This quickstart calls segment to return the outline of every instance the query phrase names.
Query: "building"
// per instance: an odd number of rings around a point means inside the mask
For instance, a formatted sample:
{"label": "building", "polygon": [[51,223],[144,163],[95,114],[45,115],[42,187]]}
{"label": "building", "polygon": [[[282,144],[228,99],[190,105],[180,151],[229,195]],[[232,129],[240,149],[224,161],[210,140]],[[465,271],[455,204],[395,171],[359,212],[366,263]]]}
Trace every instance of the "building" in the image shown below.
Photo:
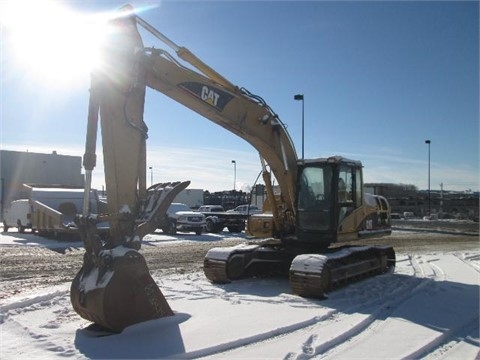
{"label": "building", "polygon": [[248,204],[249,200],[249,195],[243,191],[229,190],[227,191],[213,192],[205,191],[204,194],[203,201],[205,205],[219,205],[223,206],[225,210],[232,209],[239,205]]}
{"label": "building", "polygon": [[391,207],[393,213],[397,213],[402,214],[406,212],[412,213],[417,217],[421,217],[429,215],[435,215],[439,218],[448,219],[454,218],[461,219],[468,219],[478,221],[479,217],[479,192],[461,191],[432,190],[429,192],[425,190],[418,190],[414,185],[379,183],[372,183],[370,184],[365,184],[365,191],[372,194],[381,195],[387,198]]}
{"label": "building", "polygon": [[201,189],[184,189],[176,196],[173,202],[176,203],[183,203],[190,207],[194,209],[198,208],[203,205],[204,191]]}
{"label": "building", "polygon": [[77,156],[61,155],[54,151],[50,154],[14,151],[6,150],[0,150],[0,198],[1,214],[3,214],[4,207],[14,200],[26,197],[25,189],[21,186],[24,184],[59,185],[73,187],[84,187],[84,178],[82,172],[82,160],[81,156]]}

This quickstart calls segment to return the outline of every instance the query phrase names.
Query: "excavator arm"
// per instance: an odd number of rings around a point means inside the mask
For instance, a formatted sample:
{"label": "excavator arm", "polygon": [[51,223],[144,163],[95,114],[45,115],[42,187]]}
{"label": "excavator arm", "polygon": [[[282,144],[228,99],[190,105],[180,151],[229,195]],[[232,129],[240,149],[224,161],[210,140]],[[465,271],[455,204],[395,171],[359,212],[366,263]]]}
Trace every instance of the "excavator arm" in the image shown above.
{"label": "excavator arm", "polygon": [[[156,184],[146,189],[146,149],[147,127],[143,120],[144,101],[147,75],[143,66],[143,44],[132,17],[122,16],[111,22],[111,34],[103,48],[102,66],[92,73],[87,125],[86,148],[83,162],[85,169],[85,189],[84,212],[75,219],[86,250],[82,267],[71,284],[71,302],[76,312],[98,326],[117,332],[132,324],[174,314],[150,274],[144,258],[139,252],[142,238],[147,234],[155,231],[175,196],[188,185],[190,181]],[[91,214],[88,204],[93,170],[96,164],[96,151],[97,131],[99,120],[101,127],[108,214]],[[108,221],[110,225],[108,237],[101,239],[96,228],[96,223]]]}

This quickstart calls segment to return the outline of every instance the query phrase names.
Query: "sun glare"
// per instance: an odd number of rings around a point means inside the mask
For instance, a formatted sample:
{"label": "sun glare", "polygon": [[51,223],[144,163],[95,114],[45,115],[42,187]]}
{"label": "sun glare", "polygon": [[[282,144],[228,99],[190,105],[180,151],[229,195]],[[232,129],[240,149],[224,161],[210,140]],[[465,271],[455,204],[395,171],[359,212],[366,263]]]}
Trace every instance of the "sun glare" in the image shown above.
{"label": "sun glare", "polygon": [[87,79],[91,70],[97,65],[98,59],[99,47],[105,32],[107,16],[91,15],[75,12],[65,7],[58,1],[37,0],[25,1],[13,0],[3,2],[1,19],[4,35],[12,46],[8,46],[15,51],[15,61],[19,70],[25,71],[39,80],[47,82],[52,85],[70,85],[74,82]]}

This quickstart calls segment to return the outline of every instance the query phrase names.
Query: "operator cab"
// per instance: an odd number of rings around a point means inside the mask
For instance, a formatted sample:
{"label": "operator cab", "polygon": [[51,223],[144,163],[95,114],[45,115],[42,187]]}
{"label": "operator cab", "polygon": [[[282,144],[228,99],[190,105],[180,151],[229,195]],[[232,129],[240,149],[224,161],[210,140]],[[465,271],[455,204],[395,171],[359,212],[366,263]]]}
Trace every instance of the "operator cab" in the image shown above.
{"label": "operator cab", "polygon": [[[296,240],[304,246],[313,247],[317,249],[326,248],[332,243],[337,241],[339,232],[356,232],[356,226],[349,226],[346,218],[362,205],[363,194],[362,167],[361,162],[337,156],[333,157],[299,161],[297,181],[297,195]],[[346,228],[344,222],[348,224]]]}

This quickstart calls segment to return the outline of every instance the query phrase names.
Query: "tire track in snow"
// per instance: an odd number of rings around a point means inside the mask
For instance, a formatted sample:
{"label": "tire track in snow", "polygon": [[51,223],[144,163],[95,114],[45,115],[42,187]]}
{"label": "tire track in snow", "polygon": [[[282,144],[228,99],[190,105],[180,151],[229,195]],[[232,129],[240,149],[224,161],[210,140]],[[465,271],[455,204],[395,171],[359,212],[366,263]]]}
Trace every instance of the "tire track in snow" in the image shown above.
{"label": "tire track in snow", "polygon": [[[283,338],[291,336],[308,337],[305,341],[299,341],[301,351],[288,353],[283,359],[306,359],[318,356],[329,351],[350,340],[367,329],[375,322],[388,316],[403,301],[407,299],[418,290],[426,286],[425,282],[418,281],[412,282],[410,278],[406,285],[401,280],[391,281],[393,279],[399,279],[399,275],[385,274],[374,278],[368,279],[335,292],[331,303],[333,309],[323,316],[314,318],[301,323],[297,323],[281,329],[277,329],[261,334],[257,334],[247,339],[241,339],[229,344],[223,344],[221,348],[209,349],[214,351],[195,355],[223,358],[227,357],[237,350],[244,352],[247,347],[254,348],[258,343],[263,345],[267,342],[274,344],[281,343]],[[318,334],[319,330],[323,333],[327,327],[337,327],[341,322],[349,323],[349,331],[344,331],[343,327],[340,332],[326,340],[321,340],[326,336]],[[383,297],[372,296],[368,290],[365,293],[364,288],[380,286],[378,292],[382,293],[382,289],[386,290]],[[415,277],[423,276],[422,268],[418,264],[414,270]],[[347,307],[338,305],[347,301],[356,304]],[[359,292],[353,300],[349,295],[354,291]],[[412,267],[412,257],[400,261],[408,261]],[[337,295],[343,293],[343,297]],[[339,309],[335,309],[336,304]],[[328,300],[323,303],[327,304]]]}
{"label": "tire track in snow", "polygon": [[[413,295],[432,283],[431,281],[421,281],[401,290],[389,294],[381,303],[380,307],[374,307],[370,308],[364,305],[358,310],[368,315],[354,325],[347,330],[326,341],[321,342],[312,347],[308,340],[304,344],[302,353],[294,354],[290,353],[285,359],[291,360],[296,359],[325,358],[334,357],[345,348],[349,348],[359,341],[363,341],[369,336],[376,334],[377,330],[388,317],[406,301]],[[414,277],[419,278],[429,278],[426,270],[417,259],[409,255],[407,258],[414,272]],[[355,315],[342,314],[346,319],[354,317]],[[319,325],[324,329],[329,325],[325,323]],[[305,351],[305,345],[308,345],[308,351]],[[321,338],[317,336],[317,339]]]}
{"label": "tire track in snow", "polygon": [[480,273],[480,255],[472,255],[460,257],[459,255],[456,255],[456,257],[475,270],[476,272]]}
{"label": "tire track in snow", "polygon": [[441,267],[438,266],[435,262],[439,260],[437,259],[432,259],[434,260],[429,260],[427,261],[434,273],[434,279],[437,281],[442,281],[446,280],[446,274]]}
{"label": "tire track in snow", "polygon": [[402,358],[405,359],[417,359],[430,357],[437,357],[436,354],[442,354],[442,356],[448,356],[448,352],[450,351],[464,341],[474,344],[474,346],[479,347],[480,345],[479,339],[471,336],[471,334],[476,332],[478,334],[478,328],[479,317],[477,316],[443,333],[433,340],[425,344],[417,350]]}
{"label": "tire track in snow", "polygon": [[[405,359],[420,358],[430,358],[449,357],[449,354],[452,353],[452,358],[456,358],[455,353],[459,348],[468,347],[473,356],[472,357],[476,359],[480,358],[480,352],[479,323],[480,319],[478,313],[470,319],[464,321],[452,328],[442,333],[436,338],[429,342],[419,349],[406,356]],[[477,273],[480,273],[480,267],[472,261],[479,261],[480,255],[465,256],[453,255],[465,266],[467,266]],[[447,279],[447,274],[439,267],[435,264],[431,264],[441,271],[443,275],[443,279]]]}
{"label": "tire track in snow", "polygon": [[25,297],[12,302],[8,304],[0,305],[0,324],[4,322],[9,316],[12,313],[18,314],[20,312],[24,311],[28,311],[28,308],[42,303],[49,302],[53,301],[55,298],[68,296],[69,290],[60,289],[54,291],[48,292],[44,294],[31,297]]}
{"label": "tire track in snow", "polygon": [[[58,331],[62,325],[68,322],[76,321],[78,316],[73,310],[70,305],[69,296],[69,290],[64,287],[58,287],[58,290],[50,290],[40,295],[20,298],[8,304],[0,306],[0,323],[4,332],[10,336],[15,336],[31,343],[35,343],[35,348],[42,349],[48,353],[53,357],[59,355],[63,357],[70,357],[75,355],[76,351],[74,344],[58,344],[52,332]],[[31,318],[29,313],[40,312],[38,313],[53,311],[54,318],[35,315]],[[25,356],[20,349],[18,355],[20,359]]]}
{"label": "tire track in snow", "polygon": [[[404,331],[415,330],[415,326],[422,329],[427,336],[423,337],[418,337],[414,340],[422,339],[423,343],[413,341],[409,344],[412,349],[409,354],[398,355],[406,350],[397,348],[397,354],[393,351],[388,353],[390,358],[414,359],[421,358],[438,358],[438,353],[448,357],[449,350],[453,352],[460,347],[469,347],[469,351],[473,354],[472,358],[477,358],[479,353],[478,323],[479,319],[478,313],[472,317],[464,315],[453,323],[446,321],[449,326],[439,327],[442,322],[434,323],[412,322],[412,318],[406,318],[408,322],[403,321],[406,325]],[[411,257],[412,266],[415,270],[416,275],[424,276],[436,281],[426,281],[422,283],[394,305],[398,307],[418,293],[422,300],[418,301],[419,306],[427,297],[438,296],[452,287],[459,287],[463,284],[445,285],[449,273],[436,263],[440,259],[425,259],[424,257],[416,258]],[[347,338],[348,342],[340,343],[328,353],[317,353],[315,358],[349,358],[363,342],[368,341],[363,349],[376,343],[375,338],[378,333],[385,333],[391,326],[395,327],[398,319],[391,322],[387,321],[377,321],[355,337]],[[386,356],[377,350],[376,356]],[[446,302],[452,304],[452,297]],[[388,313],[393,314],[395,309]],[[457,264],[454,269],[459,269]],[[468,265],[462,262],[462,266]],[[407,308],[412,306],[407,304]]]}
{"label": "tire track in snow", "polygon": [[[29,325],[25,326],[19,321],[8,319],[9,325],[9,332],[14,332],[18,337],[23,338],[29,338],[31,342],[35,342],[37,347],[40,349],[43,349],[52,355],[52,357],[59,355],[63,357],[70,357],[75,355],[76,351],[74,345],[72,344],[59,345],[57,341],[53,339],[50,335],[41,333],[37,328],[35,332]],[[19,353],[19,358],[23,358],[22,353]]]}
{"label": "tire track in snow", "polygon": [[[367,302],[361,302],[360,305],[352,307],[346,311],[338,311],[327,320],[310,327],[310,331],[314,331],[328,333],[331,328],[335,328],[337,323],[348,323],[349,328],[346,332],[342,329],[328,339],[322,341],[323,336],[316,334],[309,335],[306,341],[301,344],[301,351],[296,353],[290,352],[285,356],[285,360],[318,358],[322,358],[329,355],[329,353],[335,353],[344,346],[350,346],[352,342],[375,332],[375,328],[381,324],[383,319],[387,318],[392,313],[405,301],[409,299],[411,295],[424,288],[430,281],[411,283],[407,287],[397,289],[389,293],[387,297],[380,300],[375,297]],[[414,273],[413,276],[417,278],[424,278],[427,276],[423,267],[410,255],[403,259],[396,262],[408,262]],[[360,313],[364,315],[357,315]]]}

